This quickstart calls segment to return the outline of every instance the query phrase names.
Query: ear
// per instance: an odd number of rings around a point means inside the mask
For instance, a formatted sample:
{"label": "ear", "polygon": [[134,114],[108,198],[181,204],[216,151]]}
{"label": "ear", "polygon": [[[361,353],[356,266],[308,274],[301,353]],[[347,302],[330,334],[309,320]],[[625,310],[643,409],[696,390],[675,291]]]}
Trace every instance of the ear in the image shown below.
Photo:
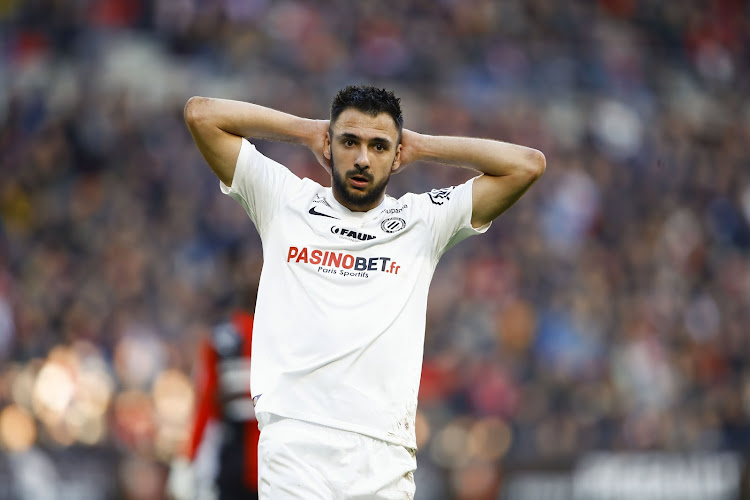
{"label": "ear", "polygon": [[323,154],[326,159],[331,160],[331,145],[330,132],[327,131],[326,134],[324,142]]}
{"label": "ear", "polygon": [[392,164],[391,171],[393,173],[399,170],[399,168],[401,164],[401,157],[402,145],[400,142],[397,147],[396,155]]}

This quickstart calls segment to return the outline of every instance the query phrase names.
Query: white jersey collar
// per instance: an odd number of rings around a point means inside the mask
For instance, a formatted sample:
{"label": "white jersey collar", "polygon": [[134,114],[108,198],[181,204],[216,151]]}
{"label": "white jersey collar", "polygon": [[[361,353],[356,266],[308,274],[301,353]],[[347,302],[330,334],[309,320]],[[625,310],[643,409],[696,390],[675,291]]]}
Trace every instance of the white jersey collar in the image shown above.
{"label": "white jersey collar", "polygon": [[358,212],[352,211],[338,202],[333,195],[331,187],[325,187],[325,199],[331,208],[345,218],[362,222],[364,222],[378,217],[383,210],[390,207],[395,201],[395,199],[387,195],[383,199],[379,205],[369,211],[363,212]]}

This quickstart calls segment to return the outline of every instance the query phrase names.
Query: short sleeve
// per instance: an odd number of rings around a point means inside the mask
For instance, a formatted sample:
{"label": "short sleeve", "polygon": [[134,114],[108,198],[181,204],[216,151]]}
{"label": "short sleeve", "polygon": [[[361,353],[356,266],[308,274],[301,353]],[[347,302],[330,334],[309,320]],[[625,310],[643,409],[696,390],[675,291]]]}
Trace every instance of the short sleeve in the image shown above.
{"label": "short sleeve", "polygon": [[490,227],[491,222],[475,229],[471,223],[473,207],[473,193],[472,188],[475,177],[460,185],[439,189],[435,189],[421,196],[423,207],[426,213],[426,218],[434,236],[434,254],[437,259],[446,251],[459,242],[471,236],[484,233]]}
{"label": "short sleeve", "polygon": [[243,138],[235,169],[232,185],[228,187],[220,180],[220,188],[222,192],[237,201],[244,209],[262,237],[265,229],[286,199],[298,189],[302,181],[284,166],[258,152],[254,145]]}

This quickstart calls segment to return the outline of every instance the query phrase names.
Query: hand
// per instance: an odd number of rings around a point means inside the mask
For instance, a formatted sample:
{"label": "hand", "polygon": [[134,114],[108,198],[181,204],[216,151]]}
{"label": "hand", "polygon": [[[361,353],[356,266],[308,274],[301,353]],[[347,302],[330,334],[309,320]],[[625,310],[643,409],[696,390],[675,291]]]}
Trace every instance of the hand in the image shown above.
{"label": "hand", "polygon": [[326,135],[329,129],[329,120],[312,120],[314,131],[309,143],[307,145],[323,168],[330,174],[331,172],[331,161],[324,156],[325,142]]}
{"label": "hand", "polygon": [[420,160],[417,145],[421,135],[408,129],[402,129],[401,145],[400,164],[398,168],[391,173],[399,173],[404,170],[405,167],[410,164]]}

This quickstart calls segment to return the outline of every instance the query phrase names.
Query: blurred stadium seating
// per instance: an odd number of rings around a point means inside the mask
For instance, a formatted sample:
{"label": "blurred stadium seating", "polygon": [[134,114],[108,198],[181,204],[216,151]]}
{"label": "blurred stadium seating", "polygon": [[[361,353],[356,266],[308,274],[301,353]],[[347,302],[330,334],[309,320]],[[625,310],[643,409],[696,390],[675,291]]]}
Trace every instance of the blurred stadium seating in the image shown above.
{"label": "blurred stadium seating", "polygon": [[[197,341],[224,296],[256,288],[262,259],[258,236],[242,210],[224,195],[191,141],[180,115],[186,99],[195,94],[250,100],[305,116],[325,118],[333,92],[345,84],[365,82],[391,87],[402,96],[407,127],[428,133],[485,136],[533,146],[545,152],[549,169],[537,185],[485,235],[452,249],[440,264],[432,285],[419,416],[418,499],[737,499],[747,488],[750,438],[750,110],[750,4],[742,0],[392,0],[379,2],[272,0],[0,0],[0,476],[0,499],[162,499],[166,465],[185,438],[193,400],[189,378]],[[440,166],[418,166],[392,179],[391,195],[460,183],[470,173]],[[328,183],[311,154],[285,145],[260,143],[260,149],[305,176]]]}

